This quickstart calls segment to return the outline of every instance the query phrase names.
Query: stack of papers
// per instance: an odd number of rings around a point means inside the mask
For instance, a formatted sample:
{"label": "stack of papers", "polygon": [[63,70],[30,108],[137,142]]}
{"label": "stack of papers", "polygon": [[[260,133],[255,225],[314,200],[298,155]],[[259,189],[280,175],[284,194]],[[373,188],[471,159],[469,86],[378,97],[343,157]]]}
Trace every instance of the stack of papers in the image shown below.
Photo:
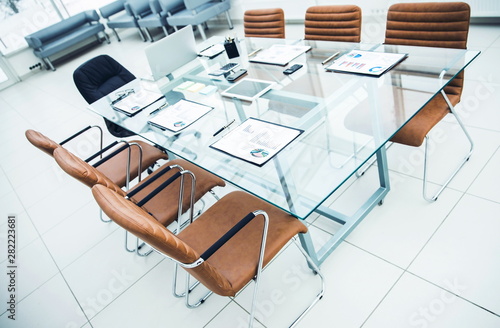
{"label": "stack of papers", "polygon": [[377,52],[357,50],[353,50],[337,59],[329,66],[326,69],[331,71],[356,73],[377,76],[381,75],[393,67],[408,56],[408,54],[390,53]]}
{"label": "stack of papers", "polygon": [[183,99],[182,99],[173,105],[167,107],[154,117],[148,121],[148,123],[163,130],[167,129],[174,132],[177,132],[187,127],[213,109],[213,107]]}
{"label": "stack of papers", "polygon": [[249,118],[236,128],[219,140],[210,146],[210,147],[221,151],[230,155],[259,166],[263,165],[301,134],[303,130],[288,127],[269,122],[263,121],[253,118]]}
{"label": "stack of papers", "polygon": [[288,45],[276,44],[267,49],[257,52],[257,54],[249,59],[250,62],[264,63],[267,64],[282,65],[282,66],[286,65],[291,61],[302,54],[310,50],[311,46],[292,45]]}
{"label": "stack of papers", "polygon": [[143,109],[161,99],[165,97],[161,93],[153,92],[142,89],[129,95],[113,104],[112,105],[113,109],[121,112],[129,116],[132,116],[138,113]]}

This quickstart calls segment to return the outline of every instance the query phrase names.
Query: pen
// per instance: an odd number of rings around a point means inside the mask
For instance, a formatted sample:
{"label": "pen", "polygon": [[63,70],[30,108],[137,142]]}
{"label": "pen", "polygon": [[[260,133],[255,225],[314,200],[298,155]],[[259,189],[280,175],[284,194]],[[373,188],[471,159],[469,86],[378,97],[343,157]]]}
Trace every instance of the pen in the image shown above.
{"label": "pen", "polygon": [[248,53],[248,57],[250,57],[254,55],[263,49],[261,48],[258,49],[254,51],[249,54]]}
{"label": "pen", "polygon": [[156,109],[152,111],[149,115],[150,116],[158,112],[169,105],[168,101],[167,103],[166,101],[165,103]]}
{"label": "pen", "polygon": [[126,90],[121,94],[115,100],[111,101],[111,105],[113,105],[115,104],[126,97],[132,93],[134,93],[134,90],[132,89],[128,89],[130,90]]}
{"label": "pen", "polygon": [[226,125],[221,128],[213,134],[214,137],[218,135],[220,133],[225,129],[229,127],[235,120],[234,118],[233,120]]}
{"label": "pen", "polygon": [[205,51],[209,49],[215,45],[211,45],[207,47],[200,51],[199,54],[200,54]]}
{"label": "pen", "polygon": [[322,65],[325,65],[327,63],[339,54],[339,52],[337,52],[335,53],[326,59],[322,62]]}

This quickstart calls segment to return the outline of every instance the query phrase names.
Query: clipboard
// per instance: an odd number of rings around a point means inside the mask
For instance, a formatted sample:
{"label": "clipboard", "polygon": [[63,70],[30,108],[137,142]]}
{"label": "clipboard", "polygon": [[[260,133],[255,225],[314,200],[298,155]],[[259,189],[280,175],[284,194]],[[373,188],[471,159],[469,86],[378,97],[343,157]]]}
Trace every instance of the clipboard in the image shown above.
{"label": "clipboard", "polygon": [[325,69],[329,71],[360,74],[374,76],[380,76],[408,57],[408,54],[404,53],[389,53],[358,50],[352,50],[335,60],[331,65]]}
{"label": "clipboard", "polygon": [[156,102],[161,99],[166,100],[163,94],[142,89],[138,91],[130,94],[116,102],[110,104],[113,109],[131,117],[137,114],[145,108]]}
{"label": "clipboard", "polygon": [[294,128],[254,118],[248,118],[244,122],[217,141],[213,143],[210,147],[237,158],[260,167],[265,164],[298,137],[304,130]]}
{"label": "clipboard", "polygon": [[168,130],[174,132],[178,132],[186,128],[195,122],[213,109],[213,107],[202,104],[181,98],[178,102],[163,109],[151,119],[147,123],[162,130]]}

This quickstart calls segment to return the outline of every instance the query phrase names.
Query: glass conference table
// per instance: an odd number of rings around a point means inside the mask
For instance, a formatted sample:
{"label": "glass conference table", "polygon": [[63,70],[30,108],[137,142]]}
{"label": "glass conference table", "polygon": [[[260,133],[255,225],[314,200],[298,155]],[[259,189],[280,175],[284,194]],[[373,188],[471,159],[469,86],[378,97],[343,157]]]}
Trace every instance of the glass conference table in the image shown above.
{"label": "glass conference table", "polygon": [[[300,242],[319,265],[377,204],[381,203],[390,189],[385,145],[393,135],[451,80],[479,55],[478,51],[452,49],[355,43],[253,38],[246,38],[239,43],[240,57],[229,60],[224,52],[215,58],[198,57],[174,72],[170,79],[165,78],[155,83],[137,79],[117,90],[145,88],[160,91],[171,105],[183,98],[211,106],[215,108],[181,131],[176,133],[154,127],[147,123],[155,106],[149,106],[131,118],[111,108],[110,102],[117,98],[114,92],[90,105],[92,111],[130,130],[167,150],[171,156],[185,159],[209,171],[241,189],[245,190],[301,219],[305,219],[313,213],[318,213],[340,224],[340,229],[319,249],[315,249],[311,232],[300,236]],[[303,130],[302,134],[261,167],[209,147],[249,118],[255,118]],[[407,58],[380,77],[326,71],[322,61],[338,51],[341,55],[355,49],[380,52],[407,53]],[[372,193],[352,214],[346,215],[322,204],[372,157],[376,157],[379,182]],[[223,76],[218,78],[208,74],[230,61],[248,70],[248,75],[244,77],[275,82],[272,89],[252,102],[221,96],[221,92],[232,85]],[[286,67],[266,64],[251,63],[247,54],[259,49],[267,49],[274,44],[294,44],[311,46],[311,50],[295,58],[290,64],[301,63],[303,67],[291,75],[282,74]],[[179,90],[179,86],[187,81],[216,86],[216,91],[206,96],[197,91]],[[232,120],[236,121],[214,138],[214,133]]]}

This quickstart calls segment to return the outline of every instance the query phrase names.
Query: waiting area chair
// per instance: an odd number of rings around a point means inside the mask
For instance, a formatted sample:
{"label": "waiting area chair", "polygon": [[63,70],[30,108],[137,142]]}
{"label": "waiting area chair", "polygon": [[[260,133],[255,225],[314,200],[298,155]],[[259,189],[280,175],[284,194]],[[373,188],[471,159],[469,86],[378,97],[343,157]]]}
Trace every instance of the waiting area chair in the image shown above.
{"label": "waiting area chair", "polygon": [[361,8],[355,5],[326,5],[322,6],[312,6],[307,9],[305,17],[305,39],[308,40],[358,42],[361,40],[361,25],[362,17]]}
{"label": "waiting area chair", "polygon": [[246,37],[256,37],[279,38],[285,38],[285,24],[284,11],[280,8],[272,8],[268,9],[254,9],[245,11],[244,16],[244,32]]}
{"label": "waiting area chair", "polygon": [[[96,101],[135,79],[134,75],[110,56],[106,55],[99,55],[89,60],[82,64],[74,71],[73,76],[74,83],[81,94],[88,104],[90,104]],[[128,137],[134,135],[134,133],[104,118],[108,131],[114,136],[120,138]]]}
{"label": "waiting area chair", "polygon": [[[62,147],[54,149],[53,155],[59,166],[68,174],[90,188],[97,184],[102,185],[114,191],[123,197],[127,196],[132,201],[138,204],[151,215],[163,226],[168,226],[180,217],[180,215],[190,209],[190,204],[197,202],[207,193],[217,186],[226,186],[223,180],[208,172],[182,159],[175,159],[167,162],[128,191],[124,190],[96,167],[86,162]],[[192,172],[195,183],[184,186],[185,182],[179,179],[178,171],[183,171],[185,167]],[[126,249],[131,252],[135,251],[140,255],[146,255],[139,252],[139,242],[135,249],[129,250],[126,238],[125,243]],[[151,192],[161,187],[161,191],[156,198],[148,196]],[[184,197],[179,205],[179,194],[182,187]],[[179,220],[177,231],[181,228]],[[192,210],[189,215],[194,215]]]}
{"label": "waiting area chair", "polygon": [[106,19],[106,25],[112,30],[116,37],[118,41],[121,41],[116,29],[121,28],[135,28],[138,30],[141,37],[143,41],[146,41],[145,37],[142,32],[137,22],[137,18],[132,13],[129,6],[125,6],[126,2],[125,0],[116,0],[104,6],[99,8],[100,15]]}
{"label": "waiting area chair", "polygon": [[138,24],[140,28],[144,29],[149,41],[153,42],[154,40],[149,30],[151,28],[161,27],[166,37],[169,33],[168,29],[170,26],[167,22],[167,17],[168,17],[186,8],[185,7],[183,0],[151,0],[149,2],[150,10],[148,14],[141,14],[137,13]]}
{"label": "waiting area chair", "polygon": [[[91,189],[94,197],[101,208],[113,221],[145,242],[163,255],[182,267],[210,291],[198,301],[190,302],[190,280],[186,280],[185,302],[188,307],[196,307],[202,304],[212,292],[219,295],[233,297],[255,278],[254,297],[250,314],[249,327],[253,325],[255,307],[262,270],[294,236],[300,233],[306,233],[307,229],[300,221],[281,210],[247,193],[240,191],[232,192],[223,197],[176,235],[172,233],[145,211],[118,193],[101,185],[96,185]],[[323,295],[324,285],[311,304],[294,323],[301,319]],[[323,278],[318,268],[298,244],[297,245],[305,256],[310,266],[320,276],[323,285]]]}
{"label": "waiting area chair", "polygon": [[223,13],[225,14],[230,29],[233,29],[233,25],[229,14],[229,10],[231,7],[229,0],[184,0],[185,9],[177,12],[166,18],[168,23],[168,24],[175,27],[180,26],[186,26],[188,25],[197,26],[200,34],[205,41],[206,37],[204,30],[207,26],[206,22],[211,19]]}
{"label": "waiting area chair", "polygon": [[[449,183],[471,156],[473,149],[473,142],[464,125],[457,114],[454,107],[460,100],[462,92],[464,79],[463,71],[456,77],[400,130],[394,136],[391,141],[402,144],[417,147],[421,146],[425,142],[425,150],[423,188],[423,197],[429,201],[435,201]],[[435,2],[431,3],[401,3],[392,5],[388,12],[385,40],[386,44],[440,47],[466,49],[470,19],[470,8],[467,3],[459,2],[446,2],[440,3]],[[468,153],[451,175],[440,188],[434,196],[427,196],[428,146],[428,132],[446,116],[451,113],[456,119],[470,144]]]}

